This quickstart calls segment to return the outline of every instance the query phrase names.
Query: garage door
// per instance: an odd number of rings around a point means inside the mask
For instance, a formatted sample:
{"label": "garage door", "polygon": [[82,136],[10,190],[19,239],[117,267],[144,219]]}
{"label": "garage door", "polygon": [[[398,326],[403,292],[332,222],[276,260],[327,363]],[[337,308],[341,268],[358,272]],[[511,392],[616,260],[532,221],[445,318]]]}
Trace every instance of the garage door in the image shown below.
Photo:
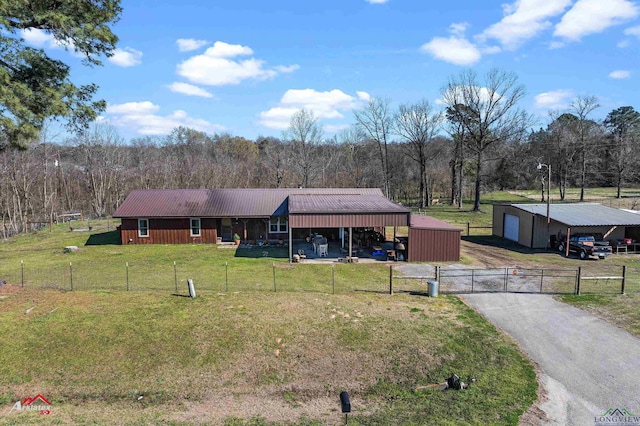
{"label": "garage door", "polygon": [[504,221],[504,237],[517,242],[519,237],[519,217],[513,215],[505,214]]}

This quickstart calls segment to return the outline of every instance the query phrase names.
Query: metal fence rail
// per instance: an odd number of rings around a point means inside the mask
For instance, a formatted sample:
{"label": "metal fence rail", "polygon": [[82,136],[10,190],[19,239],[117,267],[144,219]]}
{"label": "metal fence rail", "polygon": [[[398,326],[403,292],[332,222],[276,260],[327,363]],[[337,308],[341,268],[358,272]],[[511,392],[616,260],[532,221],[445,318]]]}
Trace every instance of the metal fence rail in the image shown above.
{"label": "metal fence rail", "polygon": [[254,265],[247,271],[246,265],[229,262],[221,263],[206,263],[188,268],[178,262],[167,262],[160,264],[156,262],[129,261],[117,268],[102,262],[71,262],[67,265],[40,267],[34,264],[0,265],[0,280],[26,288],[51,288],[69,291],[86,290],[111,290],[134,291],[156,290],[182,294],[186,292],[188,279],[192,279],[199,290],[219,292],[241,291],[262,292],[292,291],[297,292],[342,293],[361,291],[384,293],[399,291],[426,293],[429,279],[438,281],[440,293],[456,294],[486,292],[538,293],[555,294],[617,294],[640,291],[640,270],[623,267],[582,268],[574,269],[520,268],[452,268],[436,267],[434,275],[403,275],[394,265],[346,264],[309,264],[263,263]]}

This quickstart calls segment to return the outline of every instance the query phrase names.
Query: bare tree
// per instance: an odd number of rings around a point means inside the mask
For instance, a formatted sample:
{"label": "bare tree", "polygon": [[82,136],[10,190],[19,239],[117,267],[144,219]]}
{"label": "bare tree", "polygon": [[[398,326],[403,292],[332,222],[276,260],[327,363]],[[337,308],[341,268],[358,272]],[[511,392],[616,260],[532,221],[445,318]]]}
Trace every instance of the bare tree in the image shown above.
{"label": "bare tree", "polygon": [[616,109],[610,112],[605,119],[604,124],[609,133],[613,145],[608,149],[610,158],[611,157],[617,191],[617,198],[621,198],[621,188],[623,183],[630,175],[632,169],[632,165],[637,164],[638,159],[637,148],[640,141],[640,113],[630,106],[625,106]]}
{"label": "bare tree", "polygon": [[483,171],[484,152],[492,145],[499,142],[510,140],[521,140],[532,123],[531,116],[517,107],[517,103],[525,96],[524,86],[517,84],[517,78],[515,74],[492,68],[481,83],[474,71],[470,70],[463,71],[457,76],[450,77],[448,84],[442,89],[442,99],[450,109],[449,120],[453,120],[461,125],[464,129],[468,148],[476,155],[476,168],[475,197],[473,211],[479,211]]}
{"label": "bare tree", "polygon": [[429,149],[432,142],[440,128],[443,119],[443,115],[441,111],[435,111],[426,99],[411,105],[401,105],[394,121],[395,132],[407,142],[409,147],[408,152],[408,156],[418,164],[420,181],[419,186],[419,206],[422,208],[431,204],[431,194],[429,190],[430,186],[428,180],[427,167],[427,163],[429,159]]}
{"label": "bare tree", "polygon": [[384,180],[383,182],[384,192],[387,198],[391,198],[391,176],[389,164],[388,147],[391,135],[393,123],[393,118],[389,109],[390,100],[386,99],[371,98],[368,103],[362,110],[354,111],[354,115],[357,123],[367,137],[377,144],[380,163],[382,168]]}
{"label": "bare tree", "polygon": [[305,188],[309,186],[310,178],[313,171],[314,155],[317,145],[321,142],[323,133],[322,127],[319,123],[313,112],[302,109],[291,116],[290,124],[288,128],[284,133],[284,139],[291,143],[291,151],[293,162],[293,166],[297,168],[302,178],[302,184]]}
{"label": "bare tree", "polygon": [[576,128],[578,140],[580,148],[580,202],[584,201],[584,197],[587,165],[587,146],[591,138],[589,136],[593,134],[595,123],[587,117],[600,106],[595,96],[589,95],[587,96],[580,96],[575,99],[570,106],[570,110],[578,119]]}
{"label": "bare tree", "polygon": [[84,176],[90,197],[92,213],[97,217],[104,216],[111,204],[115,205],[125,195],[122,187],[121,176],[124,163],[124,154],[121,146],[123,141],[112,126],[97,123],[89,132],[80,136],[77,142],[83,156]]}

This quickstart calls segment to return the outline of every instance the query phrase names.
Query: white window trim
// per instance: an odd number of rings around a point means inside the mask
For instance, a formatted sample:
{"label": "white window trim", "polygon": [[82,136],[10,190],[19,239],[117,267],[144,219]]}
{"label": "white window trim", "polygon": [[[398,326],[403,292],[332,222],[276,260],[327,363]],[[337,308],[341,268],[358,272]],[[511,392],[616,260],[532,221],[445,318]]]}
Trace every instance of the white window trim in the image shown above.
{"label": "white window trim", "polygon": [[[273,218],[269,220],[269,233],[276,234],[283,234],[288,233],[288,220],[284,217],[279,217],[274,221]],[[272,225],[275,225],[277,230],[276,231],[272,231]],[[281,231],[281,225],[284,225],[285,229]]]}
{"label": "white window trim", "polygon": [[[198,237],[202,236],[202,223],[201,218],[190,218],[189,224],[190,234],[191,237]],[[193,225],[192,221],[193,221],[196,220],[198,221],[198,228],[199,232],[198,234],[194,234],[193,231]]]}
{"label": "white window trim", "polygon": [[[150,223],[148,218],[138,218],[138,237],[143,238],[148,238],[149,236],[150,227],[149,225]],[[141,232],[142,227],[141,226],[141,221],[146,221],[146,235],[143,235]]]}

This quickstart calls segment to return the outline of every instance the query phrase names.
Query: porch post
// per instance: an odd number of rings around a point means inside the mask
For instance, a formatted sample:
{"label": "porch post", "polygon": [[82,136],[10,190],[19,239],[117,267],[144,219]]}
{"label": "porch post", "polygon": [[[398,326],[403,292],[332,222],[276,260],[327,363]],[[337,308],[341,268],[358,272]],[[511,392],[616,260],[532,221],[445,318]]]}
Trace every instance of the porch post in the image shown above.
{"label": "porch post", "polygon": [[289,263],[292,263],[293,248],[292,239],[292,229],[289,225],[288,227],[289,245]]}
{"label": "porch post", "polygon": [[341,248],[344,248],[344,227],[340,227],[340,232],[341,244]]}
{"label": "porch post", "polygon": [[349,246],[348,257],[352,257],[353,245],[352,231],[352,227],[349,227]]}

